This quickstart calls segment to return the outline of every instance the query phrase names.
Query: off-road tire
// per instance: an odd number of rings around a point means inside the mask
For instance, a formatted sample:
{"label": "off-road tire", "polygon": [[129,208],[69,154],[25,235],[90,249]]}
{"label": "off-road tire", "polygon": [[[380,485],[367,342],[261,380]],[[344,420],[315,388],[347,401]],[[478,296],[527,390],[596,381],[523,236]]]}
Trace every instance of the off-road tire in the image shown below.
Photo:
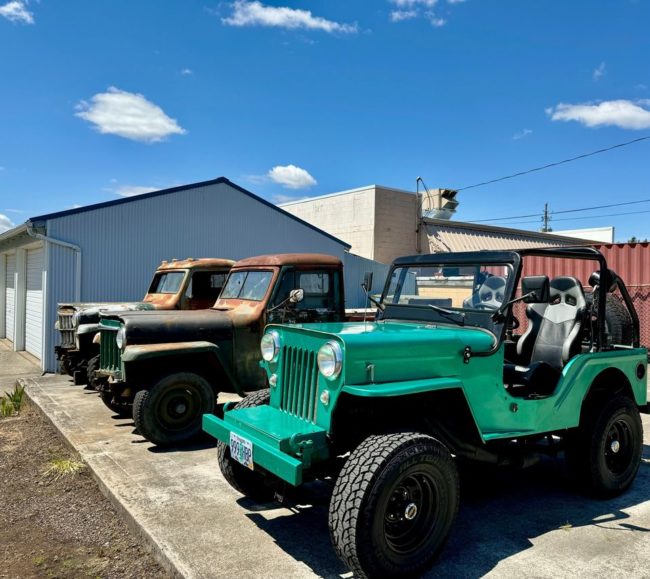
{"label": "off-road tire", "polygon": [[[606,320],[605,325],[609,344],[632,345],[634,333],[632,319],[625,305],[614,295],[609,292],[606,296]],[[588,306],[592,306],[594,315],[597,315],[597,302],[594,306],[594,292],[584,294]]]}
{"label": "off-road tire", "polygon": [[108,390],[104,390],[99,392],[100,398],[107,408],[108,408],[113,412],[123,418],[128,418],[132,417],[132,404],[126,403],[115,402],[113,397],[113,393]]}
{"label": "off-road tire", "polygon": [[214,412],[216,401],[215,392],[206,379],[196,373],[180,372],[163,377],[151,388],[138,391],[134,397],[133,408],[133,419],[137,430],[144,437],[158,446],[169,446],[182,444],[190,441],[201,434],[202,414]]}
{"label": "off-road tire", "polygon": [[[357,577],[395,577],[418,576],[432,564],[445,543],[458,510],[460,492],[458,471],[449,450],[435,438],[421,433],[406,432],[371,436],[364,440],[350,455],[335,484],[329,510],[329,522],[330,536],[336,553]],[[415,514],[409,511],[414,503],[417,508]],[[411,489],[405,496],[399,489]]]}
{"label": "off-road tire", "polygon": [[[218,463],[225,480],[236,490],[242,494],[258,502],[270,502],[274,496],[274,490],[268,479],[258,472],[250,470],[232,459],[230,453],[229,445],[219,441],[217,447]],[[233,409],[249,408],[268,404],[270,400],[270,389],[265,389],[251,393],[236,405]]]}
{"label": "off-road tire", "polygon": [[579,428],[569,439],[566,456],[569,469],[582,488],[598,496],[608,497],[618,495],[627,489],[633,482],[640,465],[643,442],[643,431],[639,411],[634,401],[623,394],[611,398],[594,401],[590,408],[585,409]]}

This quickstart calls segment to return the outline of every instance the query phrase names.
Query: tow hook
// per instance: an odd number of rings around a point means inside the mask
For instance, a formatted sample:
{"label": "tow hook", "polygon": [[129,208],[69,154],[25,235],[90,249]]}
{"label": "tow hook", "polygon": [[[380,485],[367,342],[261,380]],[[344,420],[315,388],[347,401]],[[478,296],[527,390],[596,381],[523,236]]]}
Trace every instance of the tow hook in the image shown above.
{"label": "tow hook", "polygon": [[465,364],[469,364],[469,362],[472,356],[472,350],[470,346],[466,346],[464,349],[463,356],[463,361]]}

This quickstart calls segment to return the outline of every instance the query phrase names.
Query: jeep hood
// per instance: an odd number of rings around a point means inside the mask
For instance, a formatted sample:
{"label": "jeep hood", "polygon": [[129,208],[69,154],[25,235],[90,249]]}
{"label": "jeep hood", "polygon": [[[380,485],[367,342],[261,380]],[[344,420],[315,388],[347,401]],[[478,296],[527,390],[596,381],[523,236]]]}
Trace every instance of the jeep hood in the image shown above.
{"label": "jeep hood", "polygon": [[103,313],[102,318],[119,320],[125,326],[127,345],[195,341],[207,341],[215,342],[232,338],[233,324],[227,313],[214,310],[187,310],[183,311],[167,310],[160,311],[137,311],[115,314]]}
{"label": "jeep hood", "polygon": [[[318,334],[324,342],[336,339],[343,347],[343,372],[346,385],[367,384],[370,380],[369,364],[374,366],[374,382],[402,381],[436,377],[460,376],[464,366],[463,355],[468,346],[473,354],[486,353],[495,347],[496,339],[493,334],[480,328],[443,325],[391,322],[310,324],[296,327],[296,331]],[[292,331],[289,327],[284,326],[283,332]]]}
{"label": "jeep hood", "polygon": [[91,324],[99,322],[101,312],[112,312],[142,310],[151,310],[155,308],[153,304],[142,302],[106,302],[104,303],[87,303],[59,304],[60,309],[63,307],[69,308],[79,313],[79,324]]}

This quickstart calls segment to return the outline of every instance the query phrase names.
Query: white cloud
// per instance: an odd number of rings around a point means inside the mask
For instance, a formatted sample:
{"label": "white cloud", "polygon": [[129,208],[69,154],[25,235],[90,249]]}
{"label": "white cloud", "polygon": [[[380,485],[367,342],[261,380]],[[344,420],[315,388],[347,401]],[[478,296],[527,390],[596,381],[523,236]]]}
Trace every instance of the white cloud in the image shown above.
{"label": "white cloud", "polygon": [[270,179],[288,189],[302,189],[312,187],[318,183],[306,170],[291,164],[284,166],[275,166],[266,174]]}
{"label": "white cloud", "polygon": [[193,70],[189,68],[184,68],[180,71],[181,75],[188,76],[193,74]]}
{"label": "white cloud", "polygon": [[142,94],[126,92],[114,87],[109,87],[107,92],[95,94],[91,99],[90,103],[82,101],[77,105],[77,116],[92,123],[100,133],[117,135],[131,140],[147,142],[157,142],[172,134],[185,134],[186,132],[175,120],[166,115],[160,107],[146,99]]}
{"label": "white cloud", "polygon": [[450,4],[456,4],[463,3],[467,0],[448,0],[446,1]]}
{"label": "white cloud", "polygon": [[231,15],[222,19],[222,23],[231,26],[241,27],[248,26],[261,26],[291,29],[302,29],[319,30],[329,33],[357,33],[357,25],[341,23],[313,15],[311,11],[284,7],[267,6],[258,1],[235,0],[231,5],[232,9]]}
{"label": "white cloud", "polygon": [[434,7],[438,2],[438,0],[390,0],[391,3],[403,8],[419,6]]}
{"label": "white cloud", "polygon": [[533,133],[533,131],[529,129],[524,128],[513,135],[513,140],[519,140]]}
{"label": "white cloud", "polygon": [[430,23],[435,27],[440,27],[444,26],[447,22],[444,18],[437,17],[436,15],[432,13],[428,13],[426,16]]}
{"label": "white cloud", "polygon": [[13,213],[21,214],[27,212],[24,210],[20,209],[7,208],[5,211]]}
{"label": "white cloud", "polygon": [[549,108],[545,110],[553,121],[576,121],[588,127],[615,126],[625,129],[632,129],[637,130],[650,128],[650,112],[649,108],[650,102],[646,100],[639,100],[635,102],[628,100],[614,100],[612,101],[605,101],[595,104],[591,103],[581,104],[569,104],[561,103],[554,107]]}
{"label": "white cloud", "polygon": [[592,73],[592,77],[594,81],[597,81],[606,74],[606,63],[603,61],[594,69]]}
{"label": "white cloud", "polygon": [[414,10],[395,10],[390,12],[390,20],[393,22],[398,22],[415,18],[419,15],[418,11]]}
{"label": "white cloud", "polygon": [[277,194],[273,196],[272,200],[276,205],[280,205],[284,203],[287,203],[295,201],[299,201],[308,198],[304,196],[297,196],[299,197],[289,195],[281,194]]}
{"label": "white cloud", "polygon": [[130,197],[139,195],[159,190],[159,188],[153,187],[144,186],[126,185],[118,187],[114,191],[119,195],[125,197]]}
{"label": "white cloud", "polygon": [[15,225],[6,215],[0,214],[0,233],[2,233],[6,231],[15,227]]}
{"label": "white cloud", "polygon": [[33,14],[27,9],[26,2],[14,0],[0,6],[0,16],[4,17],[12,22],[19,22],[25,24],[34,24]]}

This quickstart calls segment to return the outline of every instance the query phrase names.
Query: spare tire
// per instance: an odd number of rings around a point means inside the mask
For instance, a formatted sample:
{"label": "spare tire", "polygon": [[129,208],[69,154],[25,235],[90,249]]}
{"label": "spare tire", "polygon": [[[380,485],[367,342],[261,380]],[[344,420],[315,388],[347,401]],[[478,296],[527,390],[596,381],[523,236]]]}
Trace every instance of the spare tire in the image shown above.
{"label": "spare tire", "polygon": [[[633,323],[629,312],[624,304],[614,295],[609,292],[606,296],[606,313],[605,328],[607,335],[607,344],[632,345],[634,340]],[[594,302],[594,292],[584,294],[589,307],[593,306]],[[595,329],[598,323],[597,318],[597,304],[592,310],[594,318],[596,318]]]}

